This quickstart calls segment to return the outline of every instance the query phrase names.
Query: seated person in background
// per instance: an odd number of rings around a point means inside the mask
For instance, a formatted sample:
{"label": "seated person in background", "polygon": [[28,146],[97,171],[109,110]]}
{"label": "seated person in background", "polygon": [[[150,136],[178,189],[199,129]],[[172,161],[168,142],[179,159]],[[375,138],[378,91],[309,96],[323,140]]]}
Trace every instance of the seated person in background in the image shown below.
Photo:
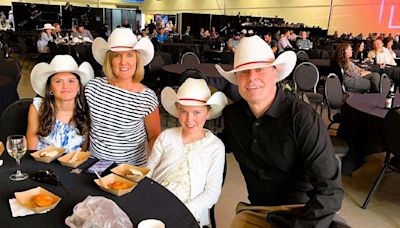
{"label": "seated person in background", "polygon": [[78,26],[77,25],[73,25],[71,29],[71,36],[74,37],[79,37],[80,35],[79,31],[78,30]]}
{"label": "seated person in background", "polygon": [[81,147],[85,150],[88,146],[89,120],[88,111],[83,92],[83,87],[95,75],[91,66],[88,62],[83,62],[79,67],[73,58],[69,55],[56,55],[50,63],[39,63],[31,70],[31,83],[34,91],[43,98],[38,97],[33,99],[33,104],[29,107],[27,134],[27,142],[29,150],[40,150],[47,146],[53,146],[65,148],[68,153]]}
{"label": "seated person in background", "polygon": [[236,32],[234,36],[232,38],[228,39],[227,44],[227,49],[233,52],[234,52],[239,43],[241,38],[241,34],[240,32]]}
{"label": "seated person in background", "polygon": [[48,45],[50,43],[48,42],[53,42],[53,38],[51,34],[51,33],[54,28],[51,24],[48,23],[44,25],[44,26],[39,34],[38,40],[37,43],[37,48],[39,53],[50,53],[51,51]]}
{"label": "seated person in background", "polygon": [[384,47],[386,47],[391,55],[392,55],[393,59],[397,58],[396,57],[396,53],[392,50],[393,42],[393,38],[391,37],[386,37],[384,40]]}
{"label": "seated person in background", "polygon": [[186,30],[183,35],[186,36],[191,36],[190,31],[191,33],[191,28],[192,27],[188,26],[187,25]]}
{"label": "seated person in background", "polygon": [[278,42],[272,38],[272,36],[270,32],[267,32],[264,36],[264,41],[270,46],[272,50],[275,55],[277,54],[278,46]]}
{"label": "seated person in background", "polygon": [[89,30],[87,30],[85,29],[83,24],[80,24],[78,27],[79,31],[79,35],[81,36],[80,38],[82,39],[86,37],[90,39],[92,41],[94,40],[92,35]]}
{"label": "seated person in background", "polygon": [[286,50],[291,49],[294,47],[290,44],[289,40],[290,32],[289,30],[284,30],[281,37],[278,42],[278,55]]}
{"label": "seated person in background", "polygon": [[365,49],[365,45],[363,41],[359,42],[357,42],[355,46],[355,50],[353,54],[353,58],[356,59],[358,59],[362,61],[363,60],[366,58],[367,58],[367,53]]}
{"label": "seated person in background", "polygon": [[208,36],[206,36],[204,27],[202,27],[200,28],[199,37],[202,38],[208,38]]}
{"label": "seated person in background", "polygon": [[59,23],[54,23],[53,25],[54,29],[52,31],[52,35],[55,39],[59,39],[63,38],[62,34],[61,33],[61,27]]}
{"label": "seated person in background", "polygon": [[208,225],[210,223],[208,211],[217,201],[221,192],[223,171],[225,160],[225,148],[220,139],[207,129],[203,128],[206,120],[217,118],[227,103],[227,97],[221,92],[215,92],[212,96],[210,90],[205,80],[201,79],[188,78],[179,88],[176,94],[173,88],[168,87],[163,90],[161,94],[161,101],[163,106],[168,113],[178,118],[181,126],[165,130],[160,134],[155,143],[147,165],[150,170],[148,176],[165,187],[177,196],[187,207],[202,226]]}
{"label": "seated person in background", "polygon": [[308,39],[307,38],[307,32],[302,30],[300,39],[297,40],[296,45],[299,49],[304,50],[308,50],[312,49],[312,45],[310,40]]}
{"label": "seated person in background", "polygon": [[219,37],[218,31],[217,33],[215,26],[214,28],[214,25],[211,29],[210,36],[211,39],[215,39]]}
{"label": "seated person in background", "polygon": [[338,65],[343,69],[343,85],[347,88],[359,90],[366,92],[368,91],[373,92],[380,92],[379,87],[380,77],[379,73],[367,71],[355,65],[350,59],[352,56],[352,49],[349,43],[344,43],[339,45],[335,51],[332,56],[332,62],[336,61]]}
{"label": "seated person in background", "polygon": [[378,38],[373,42],[374,48],[374,49],[370,51],[369,50],[368,57],[372,63],[373,60],[377,64],[386,65],[384,64],[392,65],[396,66],[397,65],[393,57],[387,48],[383,47],[383,43],[382,39]]}
{"label": "seated person in background", "polygon": [[223,135],[225,144],[233,153],[238,162],[246,183],[249,200],[251,204],[239,203],[236,209],[236,216],[231,225],[232,228],[245,227],[289,227],[304,228],[308,227],[327,228],[341,206],[343,195],[343,190],[341,186],[341,174],[326,127],[320,116],[312,107],[282,90],[277,84],[291,73],[296,63],[296,54],[291,51],[283,52],[276,60],[270,47],[258,36],[243,37],[235,53],[234,69],[230,71],[224,71],[218,64],[216,67],[219,73],[232,84],[238,85],[240,95],[243,99],[230,105],[223,111],[224,123]]}
{"label": "seated person in background", "polygon": [[129,24],[129,20],[126,18],[121,26],[122,27],[127,28],[131,28],[131,25]]}
{"label": "seated person in background", "polygon": [[174,32],[175,31],[175,27],[171,20],[169,20],[166,26],[166,29],[170,32]]}
{"label": "seated person in background", "polygon": [[158,33],[156,37],[156,40],[160,43],[162,43],[168,40],[169,40],[168,34],[165,34],[165,30],[163,28],[159,28]]}

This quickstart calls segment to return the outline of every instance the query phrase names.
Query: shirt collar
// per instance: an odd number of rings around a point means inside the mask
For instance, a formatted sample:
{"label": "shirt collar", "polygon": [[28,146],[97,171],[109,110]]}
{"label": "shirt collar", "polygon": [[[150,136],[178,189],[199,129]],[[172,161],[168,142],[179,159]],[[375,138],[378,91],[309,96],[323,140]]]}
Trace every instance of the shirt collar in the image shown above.
{"label": "shirt collar", "polygon": [[[263,115],[263,116],[267,115],[272,117],[276,119],[279,118],[280,115],[283,110],[284,96],[284,94],[282,90],[278,85],[277,87],[276,94],[271,106]],[[247,102],[243,99],[241,101],[246,108],[246,114],[254,117],[254,115],[251,110]]]}

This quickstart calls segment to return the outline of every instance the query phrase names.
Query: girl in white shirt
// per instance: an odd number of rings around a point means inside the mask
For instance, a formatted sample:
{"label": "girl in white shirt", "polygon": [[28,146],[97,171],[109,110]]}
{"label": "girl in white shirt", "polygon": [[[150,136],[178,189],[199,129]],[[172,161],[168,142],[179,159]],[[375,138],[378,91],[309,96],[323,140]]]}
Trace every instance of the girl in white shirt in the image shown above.
{"label": "girl in white shirt", "polygon": [[221,92],[217,92],[212,95],[204,79],[198,79],[188,78],[176,92],[172,88],[168,87],[163,90],[161,94],[161,102],[166,111],[179,119],[180,127],[167,129],[160,134],[155,143],[147,165],[150,170],[148,176],[161,184],[177,196],[190,210],[201,226],[210,224],[209,214],[209,210],[217,201],[221,192],[223,171],[225,160],[225,147],[221,140],[215,136],[212,132],[204,128],[205,120],[217,118],[227,103],[227,97]]}

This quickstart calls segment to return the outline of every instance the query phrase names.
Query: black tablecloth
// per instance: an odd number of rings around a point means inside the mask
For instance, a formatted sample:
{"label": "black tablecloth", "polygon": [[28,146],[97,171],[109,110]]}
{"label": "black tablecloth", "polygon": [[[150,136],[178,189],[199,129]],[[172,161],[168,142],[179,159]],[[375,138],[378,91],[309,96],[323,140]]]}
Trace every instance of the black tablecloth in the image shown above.
{"label": "black tablecloth", "polygon": [[[362,166],[364,162],[365,157],[371,154],[385,151],[385,148],[383,140],[383,128],[384,118],[388,111],[389,110],[384,109],[385,94],[352,94],[346,101],[341,110],[343,117],[342,121],[340,124],[337,134],[344,139],[345,139],[349,146],[349,151],[346,157],[342,158],[342,173],[346,174],[350,174]],[[396,94],[395,104],[400,105],[400,94]]]}
{"label": "black tablecloth", "polygon": [[[83,174],[78,175],[70,173],[71,168],[61,166],[57,160],[47,164],[35,161],[28,153],[22,159],[21,167],[23,172],[32,173],[41,169],[51,169],[62,182],[62,186],[56,186],[33,181],[32,179],[16,182],[9,180],[9,176],[16,171],[16,166],[15,161],[5,152],[0,158],[3,159],[5,164],[0,169],[0,180],[1,184],[0,191],[0,227],[61,227],[65,226],[65,218],[72,215],[74,206],[85,199],[88,195],[97,196],[103,196],[114,201],[129,217],[134,226],[144,219],[153,218],[163,221],[167,227],[198,227],[196,220],[180,200],[162,186],[148,178],[143,179],[131,192],[123,196],[118,197],[103,191],[94,183],[95,175]],[[52,210],[44,214],[38,214],[12,218],[8,200],[14,197],[14,192],[24,191],[38,186],[40,186],[63,198],[59,204]],[[90,160],[82,164],[80,168],[85,168],[91,165],[95,160]]]}
{"label": "black tablecloth", "polygon": [[[209,83],[211,85],[220,91],[223,91],[231,100],[236,101],[241,99],[238,90],[237,86],[230,83],[222,76],[218,72],[215,67],[215,63],[202,63],[200,64],[172,64],[163,66],[162,69],[168,73],[172,73],[179,76],[187,69],[196,69],[203,73],[206,76]],[[231,70],[233,65],[226,64],[219,64],[225,70]]]}
{"label": "black tablecloth", "polygon": [[319,71],[320,76],[323,75],[327,75],[332,72],[333,72],[330,66],[330,60],[328,59],[309,59],[309,62],[313,63],[318,69]]}

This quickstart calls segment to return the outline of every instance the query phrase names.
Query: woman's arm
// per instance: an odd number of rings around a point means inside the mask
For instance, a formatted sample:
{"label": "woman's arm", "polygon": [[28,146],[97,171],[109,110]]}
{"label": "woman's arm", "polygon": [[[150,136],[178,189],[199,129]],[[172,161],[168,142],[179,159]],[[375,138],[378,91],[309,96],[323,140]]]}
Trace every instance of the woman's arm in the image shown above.
{"label": "woman's arm", "polygon": [[160,119],[158,106],[154,111],[147,116],[145,118],[145,124],[147,136],[148,143],[149,145],[148,156],[149,156],[153,147],[153,145],[156,139],[160,133],[161,132]]}
{"label": "woman's arm", "polygon": [[28,116],[28,123],[26,135],[27,137],[27,144],[28,150],[36,150],[38,145],[38,134],[37,134],[39,127],[39,114],[34,105],[32,104],[31,104],[29,109]]}

